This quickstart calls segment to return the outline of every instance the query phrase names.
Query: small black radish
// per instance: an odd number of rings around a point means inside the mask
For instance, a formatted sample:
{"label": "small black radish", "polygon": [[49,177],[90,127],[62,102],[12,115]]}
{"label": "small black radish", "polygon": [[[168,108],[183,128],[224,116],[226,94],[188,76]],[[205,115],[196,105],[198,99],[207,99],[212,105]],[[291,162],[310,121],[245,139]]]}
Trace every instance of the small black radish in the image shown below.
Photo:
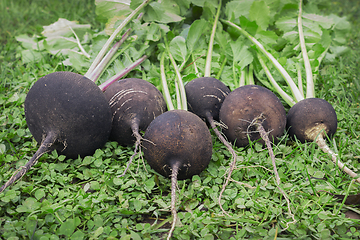
{"label": "small black radish", "polygon": [[196,115],[186,110],[171,110],[160,115],[152,121],[145,132],[143,146],[144,157],[150,166],[157,172],[162,175],[171,179],[171,210],[173,218],[173,223],[168,238],[170,238],[175,227],[177,216],[176,205],[176,192],[177,180],[181,180],[190,178],[194,175],[200,174],[208,165],[211,159],[212,153],[212,142],[211,135],[204,121]]}
{"label": "small black radish", "polygon": [[330,103],[323,99],[317,98],[307,98],[300,101],[290,108],[287,115],[287,127],[290,137],[294,138],[295,136],[300,142],[304,143],[307,141],[315,141],[317,137],[330,137],[336,132],[337,128],[337,117],[336,113],[334,109]]}
{"label": "small black radish", "polygon": [[326,140],[327,137],[332,137],[336,133],[337,127],[337,116],[335,111],[331,104],[325,100],[320,98],[305,98],[291,107],[287,115],[287,127],[290,137],[298,139],[301,143],[310,142],[315,142],[319,147],[322,150],[326,153],[330,154],[333,162],[336,165],[350,176],[360,183],[360,179],[354,171],[345,166],[345,164],[337,158],[337,154],[327,145]]}
{"label": "small black radish", "polygon": [[111,126],[111,112],[110,107],[103,93],[95,83],[82,75],[70,72],[55,72],[38,79],[30,89],[26,97],[24,106],[26,122],[30,131],[40,146],[38,150],[30,160],[0,188],[0,192],[20,178],[33,166],[44,153],[55,150],[69,158],[75,158],[93,154],[95,150],[104,146],[110,134]]}
{"label": "small black radish", "polygon": [[230,89],[222,82],[215,78],[211,77],[201,77],[192,80],[185,85],[186,94],[189,110],[197,115],[202,118],[207,120],[208,123],[219,120],[219,114],[220,108],[226,96],[230,93]]}
{"label": "small black radish", "polygon": [[176,179],[181,180],[190,178],[194,175],[200,174],[207,166],[210,161],[212,154],[212,144],[211,135],[205,123],[196,115],[188,111],[182,110],[174,110],[163,113],[152,121],[145,132],[143,145],[144,157],[152,168],[160,174],[166,177],[172,177],[176,171]]}
{"label": "small black radish", "polygon": [[141,142],[142,138],[140,131],[145,131],[149,124],[158,116],[167,110],[166,103],[160,91],[152,84],[144,80],[135,78],[128,78],[113,83],[108,87],[104,93],[107,100],[108,100],[112,113],[112,128],[110,136],[110,140],[116,141],[123,146],[135,145],[134,155],[130,159],[128,166],[121,176],[125,174],[133,158],[137,154],[137,150]]}

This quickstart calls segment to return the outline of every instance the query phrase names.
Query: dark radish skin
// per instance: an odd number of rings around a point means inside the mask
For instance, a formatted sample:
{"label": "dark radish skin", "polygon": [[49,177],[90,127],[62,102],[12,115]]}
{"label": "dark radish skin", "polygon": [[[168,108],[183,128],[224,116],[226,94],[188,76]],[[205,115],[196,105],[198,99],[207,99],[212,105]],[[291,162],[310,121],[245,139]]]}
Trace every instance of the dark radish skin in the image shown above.
{"label": "dark radish skin", "polygon": [[173,217],[173,223],[168,238],[169,239],[174,229],[177,218],[176,205],[176,192],[177,180],[187,179],[199,174],[207,167],[211,159],[212,153],[212,141],[210,132],[204,121],[196,115],[186,110],[172,110],[162,114],[152,121],[145,132],[143,146],[144,157],[150,166],[157,172],[165,177],[171,178],[171,210]]}
{"label": "dark radish skin", "polygon": [[[273,164],[276,179],[278,186],[280,183],[280,178],[277,172],[275,161],[275,157],[271,145],[271,141],[276,142],[278,137],[283,135],[286,125],[286,113],[284,107],[281,102],[275,94],[266,88],[256,85],[246,85],[238,88],[231,92],[225,99],[220,110],[219,119],[225,126],[224,133],[226,137],[238,147],[245,147],[249,145],[249,141],[257,141],[266,145]],[[236,164],[236,159],[231,164],[227,178],[220,193],[219,200],[219,205],[223,193],[229,181]],[[281,188],[278,189],[283,192]]]}
{"label": "dark radish skin", "polygon": [[[227,148],[232,155],[232,159],[231,163],[233,166],[236,162],[236,153],[229,142],[225,139],[216,126],[216,123],[219,119],[219,114],[221,106],[224,101],[226,96],[230,93],[230,89],[222,82],[216,78],[208,77],[202,77],[193,80],[189,82],[185,85],[185,89],[189,108],[189,110],[205,120],[210,126],[213,130],[219,139]],[[222,192],[226,189],[223,187],[222,191],[218,200],[218,203],[223,212],[228,215],[221,205],[221,198]]]}
{"label": "dark radish skin", "polygon": [[327,136],[330,137],[336,132],[337,128],[337,117],[336,113],[334,109],[330,103],[323,99],[317,98],[307,98],[297,103],[288,111],[287,118],[287,127],[290,137],[294,138],[295,136],[300,142],[304,143],[307,141],[315,141],[319,134],[323,137]]}
{"label": "dark radish skin", "polygon": [[36,81],[27,94],[24,105],[26,122],[30,131],[40,146],[32,158],[0,188],[0,192],[20,178],[33,166],[44,153],[55,150],[60,154],[64,155],[68,158],[74,158],[81,157],[93,154],[95,150],[102,147],[107,142],[111,128],[111,112],[110,107],[103,93],[95,83],[82,75],[70,72],[54,72],[43,77]]}
{"label": "dark radish skin", "polygon": [[270,139],[276,142],[277,138],[283,135],[286,125],[286,112],[281,102],[276,95],[266,88],[256,85],[245,85],[234,90],[227,96],[220,110],[220,121],[224,123],[227,127],[224,129],[224,133],[231,142],[234,142],[237,147],[246,147],[249,143],[249,138],[252,142],[257,140],[264,145],[264,140],[262,139],[258,130],[258,125],[262,126],[268,134]]}
{"label": "dark radish skin", "polygon": [[337,158],[335,153],[328,147],[325,140],[327,137],[331,138],[335,133],[337,129],[337,116],[335,111],[331,104],[324,99],[316,98],[307,98],[300,101],[290,108],[287,115],[287,127],[290,137],[298,140],[303,143],[308,142],[316,142],[320,149],[321,149],[326,153],[330,154],[334,163],[341,169],[352,177],[357,179],[355,180],[360,183],[360,178],[357,178],[357,174],[347,167]]}
{"label": "dark radish skin", "polygon": [[128,164],[127,168],[121,176],[124,176],[130,165],[134,156],[136,155],[142,139],[140,131],[145,131],[149,124],[158,116],[166,111],[167,109],[166,103],[160,91],[152,84],[144,80],[135,78],[128,78],[113,83],[105,90],[105,96],[109,103],[112,113],[112,128],[110,136],[110,140],[116,141],[123,146],[135,145],[135,151]]}
{"label": "dark radish skin", "polygon": [[218,121],[220,108],[226,96],[230,93],[230,89],[222,82],[216,78],[208,77],[201,77],[192,80],[185,85],[186,94],[189,110],[197,115],[202,118],[207,120],[210,124],[213,120]]}

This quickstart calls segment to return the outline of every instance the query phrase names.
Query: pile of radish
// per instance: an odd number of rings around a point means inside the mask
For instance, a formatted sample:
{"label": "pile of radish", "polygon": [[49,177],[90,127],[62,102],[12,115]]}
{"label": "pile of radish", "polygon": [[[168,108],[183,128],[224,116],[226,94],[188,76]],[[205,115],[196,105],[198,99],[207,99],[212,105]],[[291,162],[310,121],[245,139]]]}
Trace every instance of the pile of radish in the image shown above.
{"label": "pile of radish", "polygon": [[[107,49],[120,31],[149,1],[144,1],[121,25],[111,37],[85,75],[68,72],[55,72],[40,78],[30,89],[25,100],[24,108],[27,125],[34,138],[40,146],[29,162],[15,173],[0,189],[0,193],[24,175],[39,159],[43,154],[55,150],[71,159],[92,155],[96,149],[103,147],[107,141],[116,141],[122,146],[134,146],[135,150],[121,176],[125,175],[132,161],[142,147],[144,158],[155,172],[171,180],[171,203],[172,225],[167,239],[172,237],[177,221],[176,195],[177,181],[188,179],[206,169],[212,157],[213,144],[210,127],[217,137],[226,147],[232,157],[229,171],[219,195],[218,204],[222,211],[228,216],[221,204],[222,196],[236,166],[237,155],[234,148],[245,148],[255,141],[267,147],[273,164],[277,184],[280,190],[280,180],[276,167],[272,146],[287,131],[290,138],[304,143],[308,141],[316,142],[322,150],[330,154],[333,161],[353,178],[358,176],[337,159],[335,153],[326,145],[326,138],[334,135],[337,128],[337,117],[334,108],[324,99],[315,98],[315,92],[311,69],[304,40],[301,34],[301,20],[298,21],[301,46],[305,66],[307,73],[307,93],[306,97],[277,60],[253,37],[239,26],[229,21],[222,21],[231,29],[240,32],[256,47],[256,57],[273,88],[291,108],[287,113],[280,99],[270,89],[256,84],[252,81],[231,91],[225,83],[211,76],[211,56],[217,24],[220,13],[221,1],[219,3],[209,43],[204,76],[195,78],[184,85],[178,67],[170,52],[166,37],[164,41],[165,49],[160,58],[160,72],[162,84],[162,92],[153,84],[145,80],[137,78],[120,79],[144,61],[148,56],[143,56],[123,71],[99,86],[95,83],[119,47],[129,35],[129,29],[104,58]],[[175,74],[177,109],[173,106],[167,83],[164,60],[167,55]],[[268,69],[265,61],[271,62],[285,79],[294,96],[290,96],[281,89]],[[299,19],[301,19],[302,5],[300,0],[299,9]]]}
{"label": "pile of radish", "polygon": [[[303,143],[307,141],[311,141],[316,142],[319,147],[325,152],[331,155],[331,159],[338,167],[360,183],[360,178],[357,179],[357,174],[347,167],[337,158],[335,153],[329,148],[326,142],[326,138],[331,136],[336,132],[337,124],[337,115],[330,103],[323,99],[315,98],[314,80],[316,73],[313,73],[307,52],[302,25],[302,1],[299,2],[298,27],[299,37],[303,63],[305,67],[306,75],[306,97],[303,93],[303,83],[299,81],[298,87],[289,74],[279,62],[275,58],[272,54],[268,52],[260,42],[239,26],[229,21],[223,21],[228,25],[234,28],[249,39],[258,49],[257,57],[272,86],[276,91],[291,107],[287,115],[287,122],[286,127],[291,137],[298,140]],[[293,97],[289,96],[278,84],[270,72],[264,60],[266,59],[271,62],[285,80],[291,90]],[[327,50],[327,48],[317,60],[321,62]]]}

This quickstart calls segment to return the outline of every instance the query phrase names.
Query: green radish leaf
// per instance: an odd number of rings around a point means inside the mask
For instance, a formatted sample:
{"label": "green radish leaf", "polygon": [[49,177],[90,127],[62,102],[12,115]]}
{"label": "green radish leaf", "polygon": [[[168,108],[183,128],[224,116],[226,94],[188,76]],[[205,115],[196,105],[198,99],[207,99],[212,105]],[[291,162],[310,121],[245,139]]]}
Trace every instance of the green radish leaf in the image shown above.
{"label": "green radish leaf", "polygon": [[125,19],[126,16],[130,14],[132,10],[131,10],[130,6],[129,1],[122,1],[102,0],[95,0],[96,9],[96,13],[100,18],[101,19],[110,19],[114,17],[122,16],[122,19]]}
{"label": "green radish leaf", "polygon": [[[147,6],[146,11],[143,17],[145,21],[149,22],[153,21],[163,23],[178,22],[182,20],[183,18],[179,16],[176,10],[172,5],[168,5],[167,2],[169,1],[163,1],[159,2],[152,2]],[[172,1],[169,2],[171,2],[176,5],[176,3]]]}
{"label": "green radish leaf", "polygon": [[292,17],[282,17],[275,22],[275,26],[285,33],[291,31],[296,30],[297,32],[297,19]]}
{"label": "green radish leaf", "polygon": [[255,0],[241,0],[237,1],[232,1],[226,4],[225,14],[231,19],[238,19],[242,16],[248,18],[249,16],[250,9],[254,1]]}
{"label": "green radish leaf", "polygon": [[186,45],[189,51],[189,54],[191,54],[196,48],[198,42],[201,38],[203,34],[207,28],[207,22],[203,19],[199,19],[201,20],[195,20],[191,25],[189,29],[188,34],[186,38]]}
{"label": "green radish leaf", "polygon": [[265,44],[270,46],[274,44],[276,44],[277,40],[278,40],[278,36],[275,32],[271,31],[258,31],[255,36],[255,38],[259,39],[261,42]]}
{"label": "green radish leaf", "polygon": [[182,62],[186,61],[187,57],[187,50],[185,40],[184,38],[180,36],[176,36],[176,37],[172,39],[169,45],[171,53],[176,61]]}
{"label": "green radish leaf", "polygon": [[251,21],[255,21],[259,27],[263,30],[266,30],[269,24],[270,17],[269,13],[270,14],[269,8],[265,2],[263,1],[254,1],[250,8],[249,14],[249,18]]}

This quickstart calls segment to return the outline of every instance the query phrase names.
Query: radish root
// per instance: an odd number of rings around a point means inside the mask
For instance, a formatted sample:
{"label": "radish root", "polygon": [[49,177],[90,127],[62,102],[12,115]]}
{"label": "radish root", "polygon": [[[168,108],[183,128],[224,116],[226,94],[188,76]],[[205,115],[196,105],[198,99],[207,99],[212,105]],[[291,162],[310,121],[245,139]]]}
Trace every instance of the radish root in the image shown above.
{"label": "radish root", "polygon": [[217,128],[215,122],[212,118],[212,117],[207,121],[209,122],[211,127],[214,131],[217,136],[220,140],[227,148],[230,152],[232,156],[232,160],[230,165],[230,169],[227,177],[225,183],[224,183],[221,191],[220,192],[218,200],[218,205],[219,203],[220,208],[224,214],[230,217],[230,216],[223,208],[221,202],[222,197],[223,193],[231,178],[231,175],[236,165],[236,159],[237,155],[236,153],[230,144],[223,136]]}
{"label": "radish root", "polygon": [[175,228],[177,220],[176,200],[176,193],[177,183],[177,179],[179,168],[179,163],[181,162],[176,162],[172,168],[171,183],[171,211],[173,219],[172,225],[168,235],[167,240],[170,240],[171,237]]}
{"label": "radish root", "polygon": [[355,179],[359,184],[360,182],[360,176],[358,179],[358,174],[357,174],[347,167],[346,167],[344,163],[343,163],[337,158],[337,154],[330,149],[326,143],[326,142],[323,136],[323,133],[320,133],[316,139],[315,140],[315,141],[321,150],[331,155],[331,159],[333,162],[335,164],[342,170],[346,173],[353,178],[357,178]]}
{"label": "radish root", "polygon": [[23,177],[28,170],[37,163],[40,157],[45,153],[50,151],[51,149],[50,148],[54,143],[57,137],[58,136],[54,133],[50,132],[44,140],[39,148],[28,162],[14,173],[10,179],[0,188],[0,193],[4,191],[7,187],[11,185],[18,180]]}
{"label": "radish root", "polygon": [[133,133],[136,138],[135,147],[133,155],[131,156],[126,168],[122,174],[117,177],[124,177],[130,166],[133,160],[138,153],[138,152],[142,150],[141,149],[140,145],[142,140],[143,140],[142,136],[139,134],[138,130],[133,130]]}

